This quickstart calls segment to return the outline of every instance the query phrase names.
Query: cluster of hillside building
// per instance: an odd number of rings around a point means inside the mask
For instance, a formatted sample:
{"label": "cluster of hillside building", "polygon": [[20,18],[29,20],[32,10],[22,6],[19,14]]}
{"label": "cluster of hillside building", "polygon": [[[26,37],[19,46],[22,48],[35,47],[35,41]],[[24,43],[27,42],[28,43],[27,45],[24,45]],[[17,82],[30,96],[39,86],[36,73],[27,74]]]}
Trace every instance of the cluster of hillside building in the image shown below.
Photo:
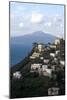
{"label": "cluster of hillside building", "polygon": [[52,71],[57,71],[61,69],[62,70],[64,70],[65,64],[65,53],[64,55],[65,51],[65,41],[62,39],[56,39],[54,43],[53,44],[49,43],[46,45],[41,43],[37,44],[35,44],[34,52],[33,53],[30,57],[32,64],[31,62],[31,67],[30,71],[31,73],[36,72],[38,72],[40,76],[41,75],[47,76],[51,77],[52,75]]}
{"label": "cluster of hillside building", "polygon": [[[65,41],[62,39],[56,39],[54,43],[53,44],[49,43],[45,46],[44,44],[40,43],[36,45],[35,46],[33,54],[30,56],[30,58],[32,62],[30,72],[32,73],[37,72],[35,73],[39,73],[39,75],[47,76],[51,78],[52,78],[52,77],[56,79],[57,76],[55,72],[59,72],[57,71],[62,70],[63,72],[63,74],[65,74],[65,70],[64,72],[65,66]],[[60,88],[58,87],[54,87],[56,86],[48,88],[48,95],[58,95],[59,93]],[[64,81],[64,77],[62,77],[63,82]],[[53,71],[55,73],[53,76]]]}
{"label": "cluster of hillside building", "polygon": [[[52,73],[54,70],[54,72],[59,70],[61,70],[59,69],[64,70],[65,66],[65,41],[62,39],[56,39],[54,43],[53,44],[49,43],[47,45],[40,43],[39,44],[37,43],[34,44],[34,49],[32,54],[29,58],[31,61],[30,69],[30,73],[34,73],[35,72],[40,74],[38,75],[49,76],[47,77],[52,77]],[[13,73],[13,77],[19,79],[22,77],[21,73],[18,71]]]}
{"label": "cluster of hillside building", "polygon": [[[56,39],[54,43],[50,44],[52,43],[45,44],[39,43],[34,43],[33,49],[33,53],[32,53],[30,57],[29,55],[30,62],[31,60],[30,68],[30,72],[31,74],[36,73],[38,73],[39,76],[47,76],[51,78],[54,76],[54,78],[56,78],[56,74],[53,75],[53,72],[59,72],[57,71],[62,70],[64,74],[65,64],[65,40],[61,39]],[[49,88],[48,89],[48,95],[58,95],[59,94],[58,90],[59,92],[59,88],[57,87],[51,87]],[[13,73],[13,78],[16,79],[21,79],[22,77],[22,75],[20,71],[17,71]],[[64,80],[63,77],[62,80]]]}

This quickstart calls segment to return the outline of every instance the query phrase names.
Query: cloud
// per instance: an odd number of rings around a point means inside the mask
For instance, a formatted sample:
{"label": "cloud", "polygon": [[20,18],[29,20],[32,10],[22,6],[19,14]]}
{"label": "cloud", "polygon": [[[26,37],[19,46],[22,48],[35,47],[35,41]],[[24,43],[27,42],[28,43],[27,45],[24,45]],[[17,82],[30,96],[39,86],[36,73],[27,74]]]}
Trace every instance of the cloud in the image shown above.
{"label": "cloud", "polygon": [[63,22],[63,17],[60,15],[56,14],[53,19],[54,22],[61,23]]}
{"label": "cloud", "polygon": [[31,22],[34,23],[39,23],[43,21],[43,14],[38,13],[34,12],[36,13],[32,13],[31,18]]}
{"label": "cloud", "polygon": [[51,27],[52,23],[51,22],[47,22],[43,25],[50,27]]}
{"label": "cloud", "polygon": [[25,25],[21,22],[20,24],[19,22],[19,26],[20,28],[24,26]]}
{"label": "cloud", "polygon": [[16,3],[12,3],[11,8],[10,16],[11,20],[11,33],[12,35],[17,36],[26,34],[30,34],[35,31],[40,31],[38,30],[43,31],[46,33],[52,34],[53,35],[57,35],[55,36],[60,35],[61,37],[61,32],[63,35],[64,31],[64,17],[62,13],[54,12],[51,11],[51,12],[50,16],[49,13],[46,9],[46,12],[45,9],[41,8],[40,7],[39,5],[37,9],[36,7],[38,6],[35,6],[32,8],[26,5],[25,6],[21,4]]}
{"label": "cloud", "polygon": [[65,26],[62,24],[60,24],[60,27],[63,28]]}
{"label": "cloud", "polygon": [[24,11],[25,9],[25,7],[20,6],[16,9],[19,11]]}

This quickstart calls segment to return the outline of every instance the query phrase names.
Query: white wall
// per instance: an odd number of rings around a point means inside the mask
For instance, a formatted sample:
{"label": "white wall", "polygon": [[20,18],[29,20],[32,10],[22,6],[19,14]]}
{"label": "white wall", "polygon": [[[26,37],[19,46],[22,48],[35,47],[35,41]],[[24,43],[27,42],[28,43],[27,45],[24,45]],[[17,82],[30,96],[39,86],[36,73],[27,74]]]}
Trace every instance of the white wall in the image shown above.
{"label": "white wall", "polygon": [[[9,94],[9,0],[0,0],[0,100],[6,100],[9,98],[7,97]],[[66,4],[67,6],[67,4],[66,0],[14,0],[15,1],[22,1],[26,2],[25,1],[30,2],[34,1],[32,2],[38,2],[51,3],[62,4]],[[48,100],[46,99],[51,100],[56,100],[57,99],[64,100],[62,99],[66,100],[67,96],[61,96],[55,97],[56,96],[52,97],[47,97],[43,98],[45,97],[41,98],[35,98],[35,100],[45,100],[43,99]],[[34,98],[28,98],[28,100],[34,100]],[[67,44],[66,45],[66,51],[67,49]],[[67,65],[67,60],[66,63]],[[14,1],[12,0],[10,0],[12,1]],[[67,42],[67,38],[66,41]],[[66,8],[67,10],[67,7]],[[66,15],[67,17],[67,14]],[[67,57],[67,54],[66,55]]]}

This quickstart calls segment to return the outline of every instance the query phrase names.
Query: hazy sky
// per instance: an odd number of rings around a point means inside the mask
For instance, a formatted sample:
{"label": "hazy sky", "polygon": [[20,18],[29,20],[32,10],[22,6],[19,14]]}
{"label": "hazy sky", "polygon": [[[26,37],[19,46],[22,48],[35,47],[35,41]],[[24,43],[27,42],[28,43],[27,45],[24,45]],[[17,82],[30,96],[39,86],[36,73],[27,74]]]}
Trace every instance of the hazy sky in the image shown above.
{"label": "hazy sky", "polygon": [[11,2],[10,5],[10,32],[11,36],[19,36],[27,34],[32,34],[32,32],[38,31],[42,31],[46,33],[48,33],[54,35],[63,37],[64,35],[64,6],[62,5],[57,5],[43,4],[39,4],[23,3],[15,2]]}

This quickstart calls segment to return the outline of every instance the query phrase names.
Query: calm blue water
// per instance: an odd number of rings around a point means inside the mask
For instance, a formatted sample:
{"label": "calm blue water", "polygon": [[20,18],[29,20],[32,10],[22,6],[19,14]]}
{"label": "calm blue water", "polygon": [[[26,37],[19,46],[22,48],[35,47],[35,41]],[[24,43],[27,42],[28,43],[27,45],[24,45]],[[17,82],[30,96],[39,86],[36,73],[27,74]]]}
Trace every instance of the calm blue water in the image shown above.
{"label": "calm blue water", "polygon": [[31,50],[32,48],[32,46],[23,45],[19,44],[21,45],[15,44],[11,44],[10,47],[10,60],[11,66],[12,66],[18,63],[26,57]]}

